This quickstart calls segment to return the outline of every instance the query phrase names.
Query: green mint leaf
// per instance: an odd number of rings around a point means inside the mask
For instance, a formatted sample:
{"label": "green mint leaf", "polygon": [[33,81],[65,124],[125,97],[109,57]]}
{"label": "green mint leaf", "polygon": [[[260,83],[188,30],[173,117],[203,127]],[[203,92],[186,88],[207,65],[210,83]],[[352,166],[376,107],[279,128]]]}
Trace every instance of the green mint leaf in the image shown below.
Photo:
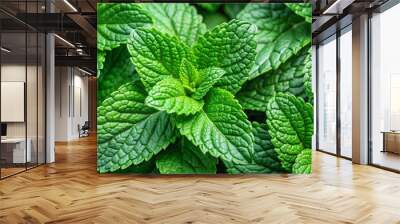
{"label": "green mint leaf", "polygon": [[122,85],[128,82],[132,82],[139,79],[139,77],[135,70],[135,66],[133,64],[130,59],[130,55],[125,44],[119,47],[107,52],[107,55],[103,70],[101,70],[101,75],[98,79],[98,84],[97,101],[99,104],[109,97],[111,93],[115,91]]}
{"label": "green mint leaf", "polygon": [[232,19],[236,18],[239,13],[244,9],[247,4],[248,3],[227,3],[225,4],[224,5],[224,12]]}
{"label": "green mint leaf", "polygon": [[105,60],[106,58],[106,52],[104,51],[98,50],[97,53],[97,78],[100,78],[101,76],[101,70],[103,69]]}
{"label": "green mint leaf", "polygon": [[267,130],[267,124],[261,124],[257,122],[252,122],[252,132],[255,139],[254,143],[254,147],[253,162],[246,164],[235,164],[231,162],[224,162],[227,167],[227,171],[232,174],[243,173],[267,173],[278,172],[283,171],[278,155],[272,143],[271,142],[271,138]]}
{"label": "green mint leaf", "polygon": [[158,112],[143,103],[146,97],[144,88],[139,81],[132,83],[128,83],[122,86],[116,91],[98,107],[98,161],[97,168],[100,173],[111,172],[121,169],[125,169],[132,165],[136,165],[149,160],[156,154],[175,140],[175,130],[174,125],[170,116],[164,112]]}
{"label": "green mint leaf", "polygon": [[197,3],[197,5],[206,10],[209,12],[215,12],[219,9],[222,4],[220,3]]}
{"label": "green mint leaf", "polygon": [[179,76],[182,83],[185,87],[189,88],[190,91],[193,92],[195,91],[196,84],[197,84],[200,78],[200,74],[199,73],[193,64],[188,61],[189,60],[183,59],[180,67],[180,71]]}
{"label": "green mint leaf", "polygon": [[191,97],[198,100],[203,98],[214,85],[215,83],[219,81],[221,77],[225,74],[225,70],[215,67],[211,67],[209,68],[203,69],[199,71],[200,76],[200,80],[198,80],[196,89],[194,93],[193,93]]}
{"label": "green mint leaf", "polygon": [[249,71],[253,64],[256,52],[255,53],[256,43],[254,39],[256,31],[256,27],[249,23],[237,20],[231,20],[230,22],[222,24],[207,32],[204,36],[200,37],[197,43],[192,47],[197,60],[197,69],[202,69],[210,67],[218,67],[224,69],[226,73],[215,85],[229,91],[235,93],[240,89],[242,85],[249,77]]}
{"label": "green mint leaf", "polygon": [[178,4],[162,3],[145,3],[141,4],[154,19],[154,27],[158,30],[175,36],[190,46],[196,42],[199,36],[200,36],[206,32],[206,27],[202,20],[203,20],[202,16],[198,14],[195,8],[187,3]]}
{"label": "green mint leaf", "polygon": [[311,3],[285,3],[288,8],[289,8],[298,15],[305,18],[306,22],[311,23],[312,21],[312,7]]}
{"label": "green mint leaf", "polygon": [[177,144],[172,145],[166,150],[159,155],[156,162],[156,165],[161,174],[216,174],[216,165],[218,160],[208,154],[203,154],[203,152],[186,139],[182,138]]}
{"label": "green mint leaf", "polygon": [[305,94],[307,97],[307,102],[310,102],[308,103],[313,104],[314,98],[314,96],[312,88],[312,73],[311,71],[306,73],[305,74],[304,80],[305,78],[304,84],[304,88]]}
{"label": "green mint leaf", "polygon": [[251,125],[241,107],[232,94],[225,90],[217,88],[212,88],[205,97],[205,103],[202,110],[194,115],[190,116],[177,118],[177,126],[182,135],[186,136],[192,143],[200,148],[203,153],[209,153],[215,157],[219,157],[226,161],[231,161],[240,164],[245,164],[252,160],[251,155],[253,151],[253,142],[254,138],[251,131]]}
{"label": "green mint leaf", "polygon": [[311,174],[312,170],[312,151],[309,149],[305,149],[299,154],[298,154],[292,168],[292,172],[296,174]]}
{"label": "green mint leaf", "polygon": [[242,10],[238,16],[238,19],[252,23],[257,25],[258,31],[256,36],[257,44],[257,54],[255,63],[250,72],[250,80],[273,69],[277,69],[280,65],[284,63],[292,56],[296,54],[305,46],[311,43],[311,24],[304,21],[304,19],[293,12],[283,4],[268,4],[260,3],[258,4],[249,4]]}
{"label": "green mint leaf", "polygon": [[122,169],[114,171],[116,173],[132,173],[145,174],[152,173],[154,170],[156,166],[155,165],[155,161],[156,160],[152,159],[151,160],[143,162],[137,165],[132,165],[125,169]]}
{"label": "green mint leaf", "polygon": [[144,27],[148,26],[152,24],[152,20],[150,16],[146,12],[146,11],[136,4],[122,3],[99,3],[97,6],[97,48],[101,50],[111,50],[121,45],[126,43],[128,39],[131,32],[136,29],[140,27]]}
{"label": "green mint leaf", "polygon": [[205,102],[195,100],[186,95],[184,87],[180,81],[176,79],[171,77],[160,81],[151,89],[148,96],[145,101],[146,105],[168,113],[175,113],[179,115],[188,115],[193,114],[201,110]]}
{"label": "green mint leaf", "polygon": [[180,42],[177,38],[160,32],[154,29],[138,29],[133,31],[130,39],[127,45],[133,62],[140,77],[147,90],[150,90],[156,83],[168,77],[172,77],[179,78],[179,71],[182,60],[185,58],[189,61],[194,61],[194,59],[190,48],[185,44]]}
{"label": "green mint leaf", "polygon": [[311,76],[311,56],[310,47],[308,46],[281,66],[276,70],[272,70],[261,76],[247,82],[237,95],[238,100],[245,109],[264,112],[266,111],[269,100],[279,92],[290,93],[299,97],[306,98],[305,84],[307,76]]}
{"label": "green mint leaf", "polygon": [[269,101],[266,112],[267,116],[268,131],[271,137],[271,141],[275,148],[282,163],[282,167],[288,171],[292,171],[292,166],[295,161],[298,154],[305,148],[311,148],[311,140],[313,132],[313,109],[310,103],[305,103],[303,99],[290,94],[279,93]]}

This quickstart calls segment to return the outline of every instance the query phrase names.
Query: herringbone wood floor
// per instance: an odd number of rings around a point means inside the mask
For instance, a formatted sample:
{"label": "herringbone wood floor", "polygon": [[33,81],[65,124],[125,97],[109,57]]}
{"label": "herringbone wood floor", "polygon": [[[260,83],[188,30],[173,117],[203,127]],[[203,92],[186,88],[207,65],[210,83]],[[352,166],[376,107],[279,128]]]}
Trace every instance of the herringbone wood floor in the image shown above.
{"label": "herringbone wood floor", "polygon": [[373,167],[353,165],[348,161],[320,153],[314,153],[314,173],[310,176],[274,175],[242,176],[151,176],[129,175],[98,175],[95,170],[96,154],[95,138],[91,137],[80,141],[57,145],[57,163],[40,167],[7,179],[0,181],[0,223],[165,223],[308,223],[400,223],[400,175],[381,170]]}

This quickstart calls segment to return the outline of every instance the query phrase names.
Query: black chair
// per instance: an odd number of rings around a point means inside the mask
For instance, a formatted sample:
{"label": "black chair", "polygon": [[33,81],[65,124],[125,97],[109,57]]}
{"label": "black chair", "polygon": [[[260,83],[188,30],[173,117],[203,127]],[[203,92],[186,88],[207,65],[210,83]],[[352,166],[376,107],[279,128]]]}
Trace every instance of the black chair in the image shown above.
{"label": "black chair", "polygon": [[80,127],[80,125],[78,125],[79,134],[79,138],[84,137],[90,136],[89,135],[90,124],[89,121],[85,121],[84,125]]}

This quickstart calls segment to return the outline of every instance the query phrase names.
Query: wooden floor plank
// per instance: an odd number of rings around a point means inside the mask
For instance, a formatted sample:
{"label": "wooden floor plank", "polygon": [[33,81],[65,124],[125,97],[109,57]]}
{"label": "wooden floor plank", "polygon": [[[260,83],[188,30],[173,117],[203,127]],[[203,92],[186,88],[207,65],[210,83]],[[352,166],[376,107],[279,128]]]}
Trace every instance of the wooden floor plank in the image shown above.
{"label": "wooden floor plank", "polygon": [[0,223],[173,223],[325,223],[400,223],[400,175],[368,166],[355,165],[348,161],[318,152],[314,152],[313,175],[249,175],[231,176],[227,175],[209,176],[156,176],[109,174],[101,175],[96,173],[96,144],[95,137],[89,137],[75,142],[56,144],[56,163],[43,166],[0,181]]}

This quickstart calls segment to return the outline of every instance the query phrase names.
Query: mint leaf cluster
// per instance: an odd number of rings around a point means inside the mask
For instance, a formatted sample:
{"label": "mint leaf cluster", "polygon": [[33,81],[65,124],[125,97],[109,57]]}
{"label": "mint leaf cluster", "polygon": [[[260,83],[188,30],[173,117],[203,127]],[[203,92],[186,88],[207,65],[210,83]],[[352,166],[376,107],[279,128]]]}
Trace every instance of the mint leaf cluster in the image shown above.
{"label": "mint leaf cluster", "polygon": [[[240,4],[223,6],[219,4],[173,4],[99,3],[98,8],[98,159],[97,168],[99,172],[151,172],[164,174],[209,173],[225,172],[230,173],[263,173],[282,172],[309,173],[311,169],[311,140],[313,123],[312,118],[311,63],[309,46],[310,42],[310,24],[311,6],[307,4],[296,5],[288,4]],[[219,8],[226,10],[229,17],[237,17],[207,29],[202,12],[215,14]]]}

